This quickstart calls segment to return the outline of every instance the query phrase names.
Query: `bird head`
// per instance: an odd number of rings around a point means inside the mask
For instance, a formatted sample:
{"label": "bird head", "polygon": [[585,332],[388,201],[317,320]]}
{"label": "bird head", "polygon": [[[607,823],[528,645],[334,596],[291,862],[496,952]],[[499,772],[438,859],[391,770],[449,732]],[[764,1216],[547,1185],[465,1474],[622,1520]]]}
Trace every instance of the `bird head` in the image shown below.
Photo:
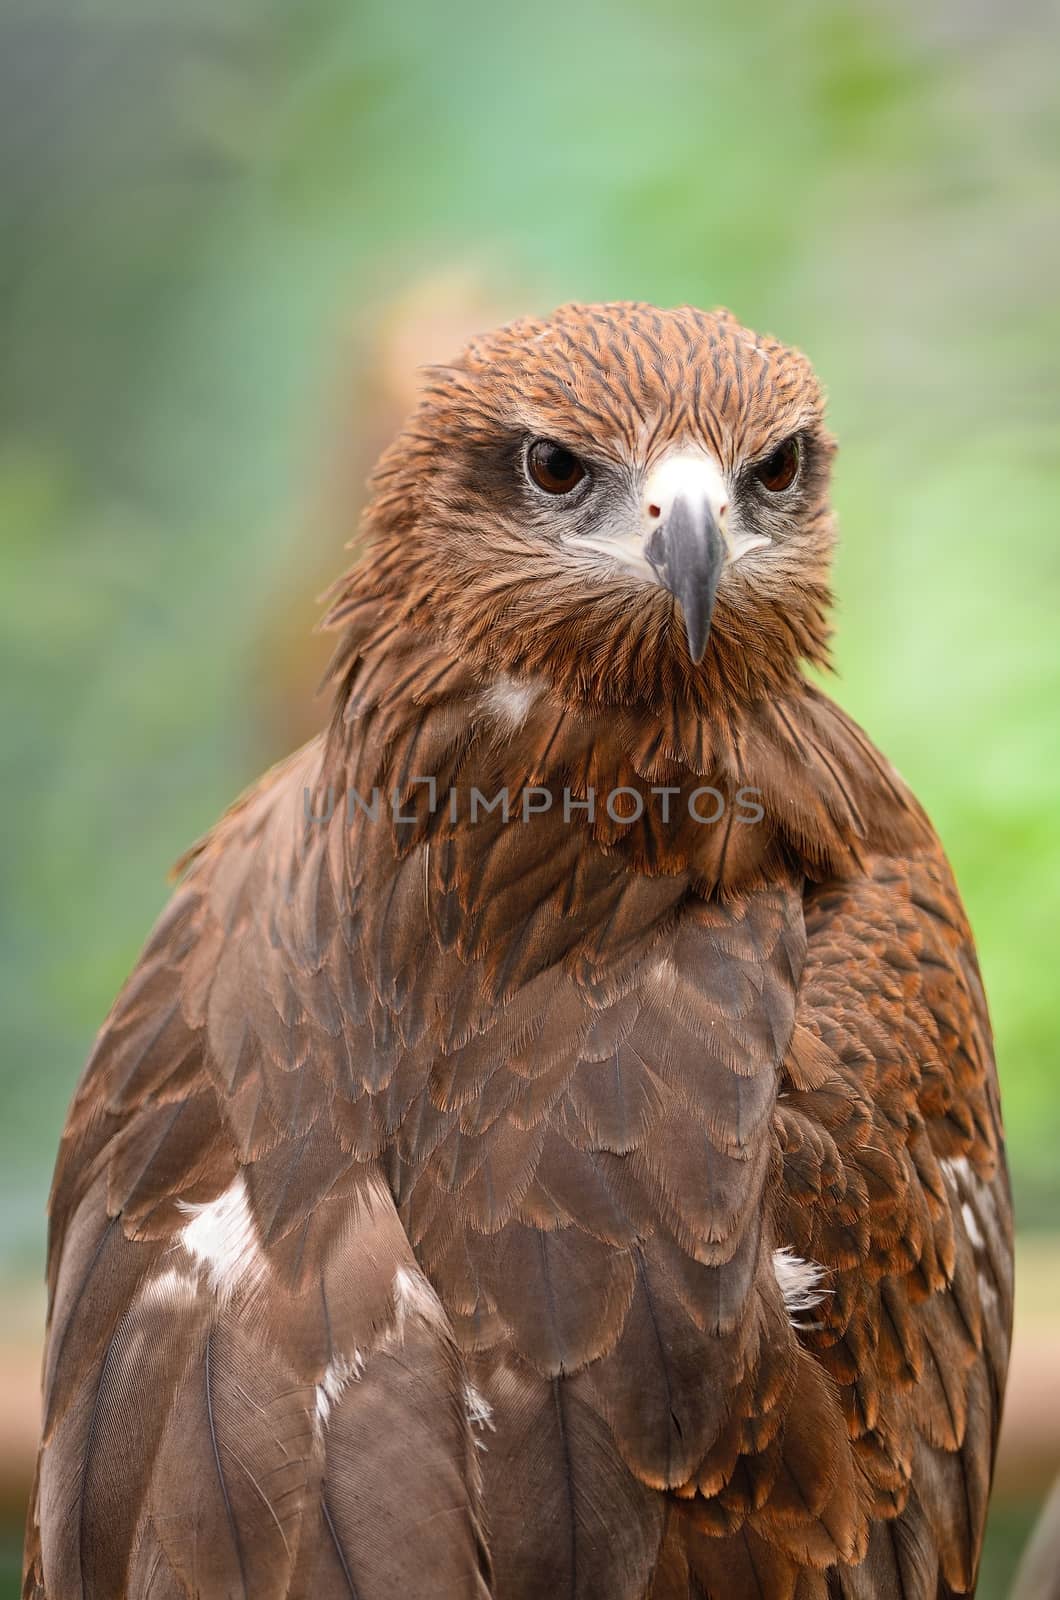
{"label": "bird head", "polygon": [[719,683],[753,694],[826,655],[829,563],[834,535],[827,488],[833,443],[823,424],[823,396],[804,356],[742,327],[729,313],[623,304],[563,307],[548,319],[523,319],[473,341],[453,365],[431,369],[421,404],[378,468],[368,524],[384,589],[401,594],[407,615],[489,669],[540,674],[604,702],[650,698]]}

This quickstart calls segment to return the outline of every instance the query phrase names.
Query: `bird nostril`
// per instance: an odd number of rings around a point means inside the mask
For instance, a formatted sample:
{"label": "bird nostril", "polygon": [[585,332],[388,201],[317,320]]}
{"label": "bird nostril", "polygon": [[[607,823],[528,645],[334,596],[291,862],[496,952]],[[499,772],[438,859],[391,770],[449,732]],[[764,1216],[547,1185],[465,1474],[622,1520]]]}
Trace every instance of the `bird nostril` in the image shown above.
{"label": "bird nostril", "polygon": [[661,508],[655,504],[648,505],[648,514],[653,518],[658,518],[661,514]]}
{"label": "bird nostril", "polygon": [[729,509],[728,503],[723,503],[719,509],[718,516],[719,520],[724,517],[725,517]]}

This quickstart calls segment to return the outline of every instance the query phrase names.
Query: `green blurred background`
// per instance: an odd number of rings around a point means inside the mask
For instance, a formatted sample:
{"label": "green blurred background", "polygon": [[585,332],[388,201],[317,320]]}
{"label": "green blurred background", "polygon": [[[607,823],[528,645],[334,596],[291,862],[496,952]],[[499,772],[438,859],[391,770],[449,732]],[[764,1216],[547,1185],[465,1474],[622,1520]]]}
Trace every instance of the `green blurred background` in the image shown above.
{"label": "green blurred background", "polygon": [[311,633],[315,595],[340,568],[370,460],[412,397],[417,362],[446,357],[475,326],[574,297],[720,304],[809,351],[827,385],[842,446],[835,492],[842,521],[836,691],[903,771],[934,817],[955,865],[977,934],[996,1025],[1023,1252],[1014,1391],[982,1596],[1002,1596],[1018,1544],[1060,1450],[1057,1364],[1060,1186],[1054,926],[1060,901],[1060,367],[1060,105],[1055,88],[1060,12],[1046,0],[886,0],[874,5],[526,0],[522,5],[421,0],[371,7],[339,0],[0,0],[0,677],[6,822],[0,842],[3,1056],[0,1072],[0,1282],[5,1302],[1,1511],[8,1534],[0,1595],[13,1594],[27,1438],[31,1441],[47,1182],[64,1109],[89,1043],[166,895],[166,868],[242,786],[322,717],[311,693],[327,650]]}

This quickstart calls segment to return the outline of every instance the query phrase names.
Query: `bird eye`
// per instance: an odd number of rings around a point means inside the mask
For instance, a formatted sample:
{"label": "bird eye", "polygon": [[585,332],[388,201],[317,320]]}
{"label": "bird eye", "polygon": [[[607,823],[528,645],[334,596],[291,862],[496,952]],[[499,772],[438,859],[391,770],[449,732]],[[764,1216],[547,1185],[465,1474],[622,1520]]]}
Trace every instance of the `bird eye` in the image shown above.
{"label": "bird eye", "polygon": [[781,444],[766,458],[755,466],[753,476],[769,493],[780,493],[792,485],[798,473],[800,461],[800,450],[798,438],[792,437]]}
{"label": "bird eye", "polygon": [[532,483],[550,495],[564,495],[569,493],[586,477],[586,469],[577,457],[562,446],[551,440],[541,439],[531,444],[526,456],[526,469]]}

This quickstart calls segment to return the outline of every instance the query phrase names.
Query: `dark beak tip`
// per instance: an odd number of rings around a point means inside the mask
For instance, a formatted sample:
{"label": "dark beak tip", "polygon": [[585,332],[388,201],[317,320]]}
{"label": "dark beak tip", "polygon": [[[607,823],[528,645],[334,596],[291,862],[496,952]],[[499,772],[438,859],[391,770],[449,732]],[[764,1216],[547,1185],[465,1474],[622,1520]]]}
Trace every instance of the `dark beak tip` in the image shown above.
{"label": "dark beak tip", "polygon": [[688,651],[693,665],[700,665],[706,653],[710,637],[713,605],[703,615],[690,617],[686,611],[685,616],[685,635]]}
{"label": "dark beak tip", "polygon": [[695,641],[691,635],[687,636],[690,657],[693,665],[698,666],[702,663],[706,653],[709,635],[700,642]]}
{"label": "dark beak tip", "polygon": [[665,522],[656,529],[646,549],[647,558],[661,583],[668,589],[681,609],[689,657],[693,666],[701,665],[707,650],[716,598],[724,562],[724,551],[720,532],[711,515],[697,515],[683,500],[676,500]]}

